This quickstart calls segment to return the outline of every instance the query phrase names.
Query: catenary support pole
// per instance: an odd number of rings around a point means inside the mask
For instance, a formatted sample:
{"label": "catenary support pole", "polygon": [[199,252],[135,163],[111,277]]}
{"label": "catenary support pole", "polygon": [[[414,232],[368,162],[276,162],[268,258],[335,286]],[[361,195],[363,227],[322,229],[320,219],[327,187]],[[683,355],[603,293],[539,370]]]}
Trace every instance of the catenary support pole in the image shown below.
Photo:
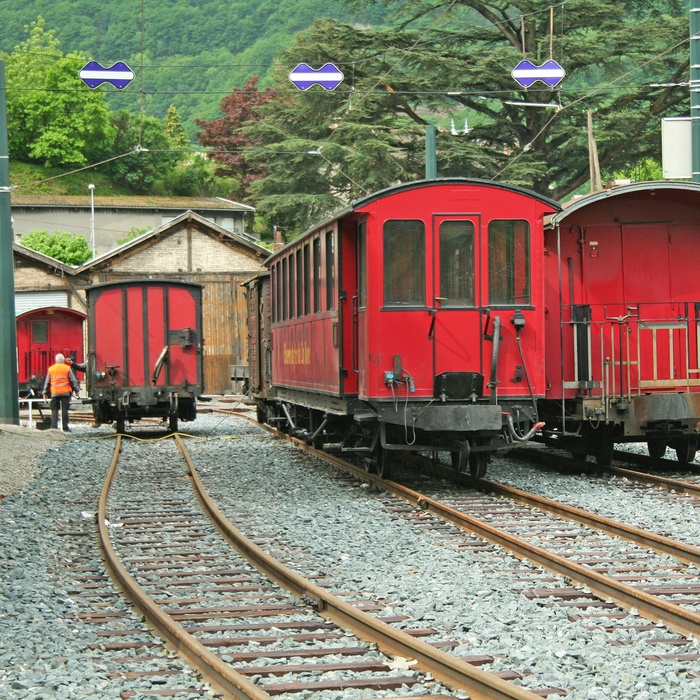
{"label": "catenary support pole", "polygon": [[426,149],[425,172],[425,179],[433,179],[437,177],[436,137],[436,127],[432,125],[426,125]]}
{"label": "catenary support pole", "polygon": [[13,237],[11,215],[9,167],[7,129],[4,61],[0,60],[0,424],[19,424],[16,328],[14,287],[13,250]]}
{"label": "catenary support pole", "polygon": [[700,182],[700,0],[690,0],[690,96],[692,167],[692,182]]}

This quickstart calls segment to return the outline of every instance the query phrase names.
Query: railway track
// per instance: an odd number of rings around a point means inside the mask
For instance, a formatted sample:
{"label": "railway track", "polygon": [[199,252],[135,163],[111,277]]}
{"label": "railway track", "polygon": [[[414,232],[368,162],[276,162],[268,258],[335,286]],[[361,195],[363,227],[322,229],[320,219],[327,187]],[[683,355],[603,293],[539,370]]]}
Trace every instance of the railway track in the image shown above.
{"label": "railway track", "polygon": [[[648,658],[699,660],[694,641],[700,633],[700,580],[697,569],[700,564],[700,548],[576,508],[502,485],[481,480],[478,485],[482,493],[455,497],[454,490],[431,487],[438,495],[426,496],[424,483],[419,491],[395,482],[386,482],[343,460],[315,451],[297,440],[283,436],[303,449],[335,465],[363,481],[368,481],[409,503],[411,507],[396,510],[403,518],[429,513],[466,531],[515,553],[517,557],[566,577],[575,585],[565,585],[555,579],[543,586],[525,591],[530,598],[547,601],[558,599],[561,605],[579,609],[571,619],[586,619],[605,630],[622,629],[658,632],[646,643],[675,650],[670,654],[650,654]],[[438,474],[473,488],[474,483],[469,476],[456,474],[452,467],[436,468]],[[433,522],[429,527],[441,527]]]}
{"label": "railway track", "polygon": [[471,698],[535,698],[540,696],[478,668],[484,658],[461,659],[444,651],[450,644],[431,644],[420,639],[435,632],[428,628],[397,629],[391,625],[402,620],[378,618],[368,613],[384,606],[371,600],[347,602],[325,590],[321,579],[311,582],[273,559],[228,522],[203,491],[195,469],[179,436],[174,438],[191,479],[185,478],[185,466],[173,457],[144,469],[144,454],[129,455],[132,449],[119,437],[101,499],[98,517],[100,540],[109,569],[122,588],[173,649],[190,661],[210,684],[228,696],[261,699],[277,695],[313,697],[308,693],[351,688],[393,692],[392,696],[451,695],[446,687],[466,690]]}

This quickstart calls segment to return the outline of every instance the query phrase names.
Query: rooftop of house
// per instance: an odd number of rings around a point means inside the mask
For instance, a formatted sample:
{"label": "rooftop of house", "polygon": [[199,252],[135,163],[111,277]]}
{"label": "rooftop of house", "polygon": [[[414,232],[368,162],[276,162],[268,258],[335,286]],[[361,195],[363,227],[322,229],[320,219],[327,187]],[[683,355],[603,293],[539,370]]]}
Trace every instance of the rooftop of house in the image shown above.
{"label": "rooftop of house", "polygon": [[[169,197],[147,196],[99,196],[95,195],[94,200],[94,208],[173,210],[181,211],[192,210],[215,210],[251,212],[255,211],[254,207],[220,197]],[[59,207],[78,208],[91,208],[91,196],[11,194],[11,206],[24,207],[38,207],[55,208]]]}

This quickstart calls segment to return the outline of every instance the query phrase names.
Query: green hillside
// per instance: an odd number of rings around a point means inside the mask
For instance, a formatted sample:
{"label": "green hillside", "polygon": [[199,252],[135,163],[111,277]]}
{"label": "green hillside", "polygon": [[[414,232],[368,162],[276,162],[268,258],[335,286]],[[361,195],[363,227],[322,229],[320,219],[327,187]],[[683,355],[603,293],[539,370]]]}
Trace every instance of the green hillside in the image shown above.
{"label": "green hillside", "polygon": [[171,103],[176,106],[189,136],[195,136],[194,117],[210,119],[218,115],[220,100],[253,75],[265,76],[279,51],[290,46],[296,32],[308,28],[316,17],[329,17],[367,25],[378,25],[383,21],[384,11],[376,8],[353,14],[340,0],[158,0],[22,0],[0,0],[0,51],[7,54],[27,38],[25,27],[42,15],[47,30],[54,30],[64,54],[79,51],[88,59],[110,67],[115,61],[125,61],[136,74],[135,80],[120,93],[109,85],[100,88],[109,93],[109,107],[113,110],[124,108],[137,114],[143,106],[147,114],[162,119]]}

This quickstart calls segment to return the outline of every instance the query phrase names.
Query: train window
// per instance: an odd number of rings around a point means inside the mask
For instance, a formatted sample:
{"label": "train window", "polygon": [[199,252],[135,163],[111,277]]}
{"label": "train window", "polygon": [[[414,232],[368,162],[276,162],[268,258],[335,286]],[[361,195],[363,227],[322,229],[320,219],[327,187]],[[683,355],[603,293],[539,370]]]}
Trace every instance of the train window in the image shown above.
{"label": "train window", "polygon": [[303,310],[304,314],[309,314],[311,311],[310,299],[311,295],[310,255],[309,245],[305,244],[303,250],[304,285],[304,308]]}
{"label": "train window", "polygon": [[274,301],[273,308],[273,322],[276,322],[280,320],[279,312],[281,299],[280,295],[279,274],[279,262],[272,267],[272,284],[273,288],[272,297]]}
{"label": "train window", "polygon": [[384,255],[384,304],[388,306],[425,305],[425,268],[426,264],[425,225],[421,220],[391,220],[384,223],[383,251]]}
{"label": "train window", "polygon": [[326,265],[326,306],[327,310],[331,310],[335,308],[334,303],[335,269],[334,232],[329,230],[326,234],[325,243]]}
{"label": "train window", "polygon": [[313,310],[315,314],[321,311],[321,239],[316,237],[313,241]]}
{"label": "train window", "polygon": [[48,321],[32,321],[31,325],[32,335],[32,339],[33,343],[48,343]]}
{"label": "train window", "polygon": [[500,220],[490,222],[488,236],[489,304],[521,305],[530,303],[529,225],[525,220]]}
{"label": "train window", "polygon": [[294,254],[290,254],[289,261],[289,266],[288,270],[289,278],[289,317],[290,319],[294,318],[296,306],[295,297],[296,288],[295,277],[295,261]]}
{"label": "train window", "polygon": [[358,222],[356,229],[357,241],[357,260],[356,264],[357,270],[357,283],[359,308],[366,308],[366,281],[367,277],[366,270],[366,222]]}
{"label": "train window", "polygon": [[474,306],[475,301],[474,286],[474,226],[471,221],[461,220],[442,221],[439,232],[440,258],[440,289],[441,305],[445,307],[466,306]]}
{"label": "train window", "polygon": [[282,260],[282,278],[281,282],[282,292],[282,320],[287,320],[288,316],[288,260],[286,258]]}
{"label": "train window", "polygon": [[297,310],[296,315],[300,318],[303,314],[303,279],[302,256],[301,250],[297,250],[296,255],[296,282],[297,286],[296,295],[296,308]]}

